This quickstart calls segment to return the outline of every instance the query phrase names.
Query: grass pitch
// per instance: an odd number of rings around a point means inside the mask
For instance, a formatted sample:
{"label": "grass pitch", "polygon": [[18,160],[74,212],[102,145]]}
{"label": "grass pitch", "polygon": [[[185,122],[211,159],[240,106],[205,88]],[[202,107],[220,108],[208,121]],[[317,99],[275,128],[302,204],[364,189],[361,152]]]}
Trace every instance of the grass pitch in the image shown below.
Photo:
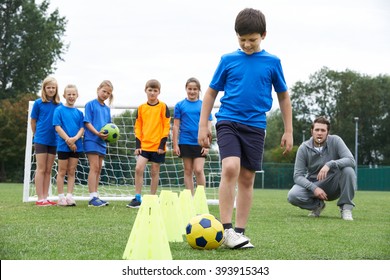
{"label": "grass pitch", "polygon": [[[390,259],[390,221],[389,210],[390,192],[357,191],[355,198],[356,207],[353,212],[354,221],[342,221],[335,202],[328,202],[326,208],[320,218],[306,217],[309,212],[292,206],[286,201],[287,190],[278,190],[256,189],[249,222],[246,233],[255,247],[254,249],[240,250],[232,250],[221,248],[209,251],[193,250],[185,241],[170,243],[171,254],[174,260],[386,260]],[[127,201],[111,201],[108,207],[92,208],[87,206],[88,201],[79,201],[76,207],[36,207],[34,203],[22,203],[22,184],[0,184],[0,259],[5,260],[121,260],[138,210],[126,208]],[[209,206],[210,213],[219,218],[218,206]]]}

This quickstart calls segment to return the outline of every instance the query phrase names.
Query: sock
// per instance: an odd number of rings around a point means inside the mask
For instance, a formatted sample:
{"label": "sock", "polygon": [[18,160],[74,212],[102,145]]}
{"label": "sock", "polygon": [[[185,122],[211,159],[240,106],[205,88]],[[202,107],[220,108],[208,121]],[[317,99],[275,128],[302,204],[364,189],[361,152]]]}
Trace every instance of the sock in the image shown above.
{"label": "sock", "polygon": [[245,232],[245,228],[241,228],[237,227],[235,228],[235,232],[240,233],[242,233],[244,235]]}
{"label": "sock", "polygon": [[142,201],[141,196],[141,194],[136,194],[135,197],[137,201],[141,202]]}
{"label": "sock", "polygon": [[72,198],[73,197],[72,193],[67,193],[66,197],[68,198]]}
{"label": "sock", "polygon": [[64,195],[64,193],[60,194],[58,194],[59,199],[62,198],[66,197]]}
{"label": "sock", "polygon": [[223,226],[224,229],[229,229],[233,227],[232,224],[233,223],[224,223]]}
{"label": "sock", "polygon": [[91,192],[90,195],[90,199],[95,198],[93,197],[97,197],[97,193],[95,192]]}

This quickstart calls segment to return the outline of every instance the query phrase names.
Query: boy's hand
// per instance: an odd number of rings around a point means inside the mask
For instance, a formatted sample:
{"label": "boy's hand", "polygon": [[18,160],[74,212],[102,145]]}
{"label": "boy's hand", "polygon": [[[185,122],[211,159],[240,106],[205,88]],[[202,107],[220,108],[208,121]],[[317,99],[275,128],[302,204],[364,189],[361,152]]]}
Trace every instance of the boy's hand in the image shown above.
{"label": "boy's hand", "polygon": [[202,156],[206,156],[209,152],[209,148],[202,148],[201,150],[201,154]]}
{"label": "boy's hand", "polygon": [[207,128],[209,127],[199,127],[198,136],[198,143],[201,147],[206,148],[210,148],[210,147],[212,140],[212,136],[211,131]]}
{"label": "boy's hand", "polygon": [[284,133],[282,137],[280,146],[285,148],[283,152],[283,155],[285,155],[289,153],[292,149],[293,145],[293,137],[291,133]]}

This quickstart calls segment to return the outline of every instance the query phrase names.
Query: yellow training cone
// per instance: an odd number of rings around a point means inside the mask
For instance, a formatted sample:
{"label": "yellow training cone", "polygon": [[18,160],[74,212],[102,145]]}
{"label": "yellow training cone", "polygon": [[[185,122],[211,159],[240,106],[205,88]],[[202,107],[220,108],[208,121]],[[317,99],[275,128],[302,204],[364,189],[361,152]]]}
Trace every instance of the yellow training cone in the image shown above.
{"label": "yellow training cone", "polygon": [[179,203],[177,194],[171,191],[166,190],[162,190],[160,194],[160,204],[164,222],[167,233],[168,241],[171,242],[183,242],[183,229],[177,224],[181,225],[182,219],[179,208]]}
{"label": "yellow training cone", "polygon": [[195,192],[194,199],[194,203],[196,214],[209,214],[209,212],[205,190],[204,186],[200,185],[198,185]]}
{"label": "yellow training cone", "polygon": [[180,207],[182,215],[182,227],[185,231],[185,228],[192,217],[196,216],[196,212],[195,210],[194,203],[192,195],[191,190],[187,189],[185,189],[181,191],[179,195],[179,199]]}
{"label": "yellow training cone", "polygon": [[157,195],[144,195],[142,203],[139,209],[133,226],[123,255],[123,259],[130,260],[172,260],[172,257],[167,236],[159,201]]}

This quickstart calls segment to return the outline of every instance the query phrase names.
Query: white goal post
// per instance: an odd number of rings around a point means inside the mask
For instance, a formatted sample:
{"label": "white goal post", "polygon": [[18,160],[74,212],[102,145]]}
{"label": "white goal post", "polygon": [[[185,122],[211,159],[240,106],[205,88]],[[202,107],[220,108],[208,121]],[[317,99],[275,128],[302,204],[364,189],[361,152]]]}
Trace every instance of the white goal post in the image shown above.
{"label": "white goal post", "polygon": [[[136,107],[111,107],[112,121],[120,128],[120,136],[118,141],[112,145],[108,145],[108,150],[104,160],[99,185],[99,193],[101,198],[107,200],[117,200],[130,201],[134,196],[135,191],[134,182],[134,174],[136,159],[134,155],[135,143],[134,129],[135,113]],[[166,189],[179,192],[184,189],[184,176],[182,159],[173,154],[172,147],[172,132],[171,132],[167,144],[167,151],[165,163],[161,165],[159,186],[159,190]],[[30,122],[30,116],[34,101],[30,101],[29,106],[27,122],[27,128],[23,196],[23,202],[37,201],[37,197],[34,182],[36,167],[36,161],[32,139],[32,134]],[[218,146],[214,143],[206,160],[205,166],[206,184],[206,194],[209,204],[218,204],[218,188],[220,177],[220,166]],[[84,153],[80,158],[77,166],[75,187],[73,195],[76,200],[89,200],[89,195],[87,181],[89,165],[86,157]],[[49,189],[49,198],[53,200],[58,200],[56,183],[57,169],[57,160],[56,158],[52,171],[52,176],[51,185]],[[150,184],[149,165],[145,171],[143,193],[150,193]],[[173,108],[170,108],[172,114],[171,127],[171,131],[173,125]],[[83,106],[77,106],[81,111],[85,111]],[[65,182],[65,193],[66,191],[66,180]],[[217,107],[213,109],[216,111]]]}

